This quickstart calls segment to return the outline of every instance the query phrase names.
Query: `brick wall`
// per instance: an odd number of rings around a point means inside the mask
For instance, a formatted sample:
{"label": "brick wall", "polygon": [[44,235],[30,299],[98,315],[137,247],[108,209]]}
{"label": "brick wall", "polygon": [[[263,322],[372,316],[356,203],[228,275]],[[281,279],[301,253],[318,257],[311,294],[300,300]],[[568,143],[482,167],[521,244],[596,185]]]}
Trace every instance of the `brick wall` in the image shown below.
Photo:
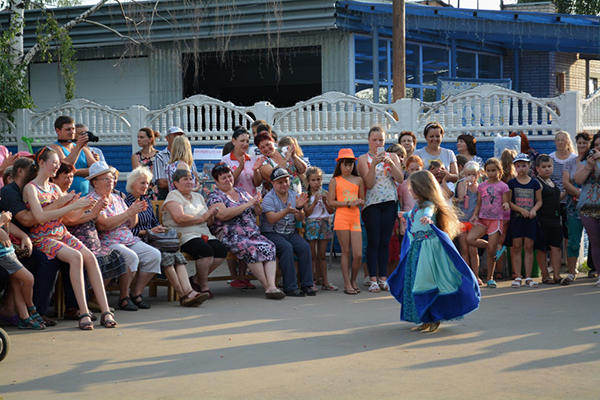
{"label": "brick wall", "polygon": [[528,3],[516,4],[504,4],[504,10],[509,11],[522,11],[531,12],[552,13],[556,13],[556,6],[550,0],[545,2]]}

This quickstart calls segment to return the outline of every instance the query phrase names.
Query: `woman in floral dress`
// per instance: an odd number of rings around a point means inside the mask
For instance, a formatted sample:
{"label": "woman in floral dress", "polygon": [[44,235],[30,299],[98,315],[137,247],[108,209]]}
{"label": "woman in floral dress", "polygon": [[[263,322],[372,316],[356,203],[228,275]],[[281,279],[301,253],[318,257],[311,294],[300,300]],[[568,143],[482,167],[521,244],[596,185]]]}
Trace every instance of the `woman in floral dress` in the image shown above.
{"label": "woman in floral dress", "polygon": [[215,205],[218,209],[216,217],[211,229],[212,233],[228,247],[230,252],[234,254],[241,260],[245,261],[254,276],[258,279],[265,289],[265,296],[270,299],[281,299],[286,296],[276,287],[275,282],[276,265],[275,260],[275,245],[261,234],[256,222],[256,216],[262,213],[260,202],[260,194],[251,197],[245,190],[233,187],[234,181],[233,174],[229,166],[224,163],[219,163],[214,168],[212,172],[217,188],[208,195],[207,207]]}

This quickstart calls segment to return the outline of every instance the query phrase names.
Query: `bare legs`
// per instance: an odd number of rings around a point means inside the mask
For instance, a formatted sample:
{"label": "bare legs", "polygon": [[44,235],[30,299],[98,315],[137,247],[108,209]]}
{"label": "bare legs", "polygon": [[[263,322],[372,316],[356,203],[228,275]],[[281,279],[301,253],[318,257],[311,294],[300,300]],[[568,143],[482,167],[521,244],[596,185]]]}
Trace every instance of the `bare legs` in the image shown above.
{"label": "bare legs", "polygon": [[[553,269],[553,280],[558,283],[561,279],[560,273],[562,253],[560,248],[550,246],[550,263]],[[541,271],[542,275],[542,281],[544,282],[550,278],[549,274],[547,258],[547,252],[538,250],[536,255],[537,261]]]}
{"label": "bare legs", "polygon": [[326,257],[326,252],[328,241],[329,240],[323,239],[319,240],[312,240],[308,242],[311,248],[314,281],[316,286],[316,282],[321,281],[322,286],[324,287],[329,285],[327,274]]}
{"label": "bare legs", "polygon": [[483,248],[487,249],[487,272],[486,281],[488,282],[493,279],[496,262],[494,259],[498,241],[501,235],[499,231],[493,233],[488,235],[489,241],[481,239],[487,232],[486,226],[474,225],[472,229],[468,232],[466,241],[468,245],[478,248]]}
{"label": "bare legs", "polygon": [[208,282],[208,278],[209,274],[213,271],[222,263],[224,259],[222,258],[207,257],[195,260],[196,270],[196,274],[193,279],[194,283],[198,284],[202,292],[207,292],[209,289]]}
{"label": "bare legs", "polygon": [[272,261],[259,262],[248,264],[248,268],[252,271],[253,276],[257,278],[265,290],[266,293],[278,292],[275,281],[276,271],[276,263],[274,260]]}
{"label": "bare legs", "polygon": [[467,236],[468,232],[462,232],[458,237],[459,245],[460,249],[460,253],[463,258],[472,270],[476,277],[479,279],[479,256],[477,251],[477,247],[469,246],[467,242]]}
{"label": "bare legs", "polygon": [[517,238],[513,239],[513,244],[511,252],[511,256],[513,268],[513,272],[516,278],[522,278],[521,270],[522,268],[522,262],[521,255],[524,247],[525,253],[524,259],[526,279],[530,279],[531,277],[533,266],[533,252],[534,240],[529,238],[524,238]]}
{"label": "bare legs", "polygon": [[163,272],[167,278],[170,283],[173,287],[180,298],[185,296],[191,293],[189,297],[193,298],[198,294],[191,287],[185,263],[173,266],[163,267]]}
{"label": "bare legs", "polygon": [[[356,283],[357,276],[360,268],[362,255],[362,234],[363,233],[345,230],[336,231],[342,251],[341,260],[341,268],[344,281],[344,288],[346,292],[355,293],[358,287]],[[352,254],[352,268],[350,273],[350,254]]]}

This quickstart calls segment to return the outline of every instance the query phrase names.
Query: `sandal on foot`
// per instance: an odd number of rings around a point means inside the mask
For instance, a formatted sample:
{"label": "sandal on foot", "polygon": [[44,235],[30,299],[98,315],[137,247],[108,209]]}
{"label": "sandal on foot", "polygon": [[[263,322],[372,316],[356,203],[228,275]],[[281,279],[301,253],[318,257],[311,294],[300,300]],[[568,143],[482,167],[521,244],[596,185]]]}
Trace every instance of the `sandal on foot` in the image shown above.
{"label": "sandal on foot", "polygon": [[431,324],[427,323],[424,323],[420,325],[415,330],[422,331],[426,330],[430,328]]}
{"label": "sandal on foot", "polygon": [[389,291],[389,286],[387,282],[387,280],[380,280],[379,283],[380,289],[384,291]]}
{"label": "sandal on foot", "polygon": [[525,281],[525,286],[532,288],[537,288],[539,286],[537,282],[533,281],[533,279],[531,278],[526,278]]}
{"label": "sandal on foot", "polygon": [[370,287],[368,288],[369,292],[376,293],[380,292],[380,290],[381,290],[379,285],[377,282],[371,281]]}
{"label": "sandal on foot", "polygon": [[[93,330],[94,328],[93,322],[91,320],[91,315],[88,313],[84,313],[79,315],[78,314],[79,324],[79,328],[82,330]],[[90,318],[90,321],[82,321],[82,319],[87,318],[85,317]]]}
{"label": "sandal on foot", "polygon": [[484,286],[484,285],[483,281],[479,278],[477,280],[478,284],[480,287]]}
{"label": "sandal on foot", "polygon": [[351,295],[356,295],[357,293],[355,289],[348,289],[350,290],[346,290],[342,291],[346,294]]}
{"label": "sandal on foot", "polygon": [[587,276],[588,278],[592,278],[593,279],[598,278],[598,273],[595,271],[589,271]]}
{"label": "sandal on foot", "polygon": [[489,280],[487,283],[487,287],[490,288],[497,288],[497,283],[493,280]]}
{"label": "sandal on foot", "polygon": [[265,297],[268,299],[280,300],[286,297],[285,293],[283,293],[280,289],[276,289],[276,290],[269,292],[265,292]]}
{"label": "sandal on foot", "polygon": [[124,298],[119,300],[119,307],[121,310],[130,311],[138,311],[138,307],[132,302],[130,297],[126,297]]}
{"label": "sandal on foot", "polygon": [[180,300],[180,305],[186,307],[196,307],[203,303],[204,301],[208,300],[210,296],[206,293],[198,293],[193,297],[189,297],[192,292],[191,290],[187,295],[183,296]]}
{"label": "sandal on foot", "polygon": [[151,307],[151,305],[144,301],[141,294],[137,294],[139,295],[133,296],[132,295],[131,300],[135,306],[136,306],[140,309],[150,309]]}
{"label": "sandal on foot", "polygon": [[563,279],[567,281],[570,283],[575,281],[576,280],[576,276],[572,274],[568,274],[566,278]]}
{"label": "sandal on foot", "polygon": [[34,317],[31,316],[25,319],[20,319],[19,317],[18,328],[20,329],[24,329],[41,330],[45,329],[45,325],[42,324],[37,321]]}
{"label": "sandal on foot", "polygon": [[495,252],[494,260],[496,260],[501,257],[503,253],[507,250],[506,246],[501,246],[503,247]]}
{"label": "sandal on foot", "polygon": [[41,324],[45,326],[44,321],[42,317],[37,311],[36,307],[34,306],[28,308],[29,315],[36,321]]}
{"label": "sandal on foot", "polygon": [[438,321],[431,324],[428,331],[431,332],[435,332],[439,327],[441,323],[441,322]]}
{"label": "sandal on foot", "polygon": [[511,287],[518,288],[521,286],[522,282],[522,278],[515,278],[511,284]]}
{"label": "sandal on foot", "polygon": [[567,286],[565,285],[570,285],[570,280],[569,282],[566,278],[562,278],[560,281],[560,285]]}
{"label": "sandal on foot", "polygon": [[595,282],[594,286],[600,288],[600,279],[599,279]]}
{"label": "sandal on foot", "polygon": [[357,294],[361,293],[361,289],[357,287],[353,286],[354,289]]}
{"label": "sandal on foot", "polygon": [[545,277],[542,281],[543,284],[548,284],[552,285],[557,283],[556,282],[553,278],[547,277],[546,279]]}
{"label": "sandal on foot", "polygon": [[331,283],[326,284],[328,285],[323,285],[321,288],[321,290],[334,291],[340,290],[339,289],[339,288]]}
{"label": "sandal on foot", "polygon": [[[114,315],[111,311],[106,311],[101,314],[101,318],[100,323],[106,328],[115,328],[118,324],[114,319]],[[107,319],[108,315],[109,316],[113,317],[113,319]]]}

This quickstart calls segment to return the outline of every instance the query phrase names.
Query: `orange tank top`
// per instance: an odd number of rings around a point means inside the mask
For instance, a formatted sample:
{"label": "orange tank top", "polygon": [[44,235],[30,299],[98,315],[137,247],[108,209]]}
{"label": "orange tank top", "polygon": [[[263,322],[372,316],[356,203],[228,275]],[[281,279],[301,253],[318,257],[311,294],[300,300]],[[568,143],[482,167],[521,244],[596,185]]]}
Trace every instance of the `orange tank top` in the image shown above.
{"label": "orange tank top", "polygon": [[[347,180],[340,176],[334,178],[336,181],[336,200],[344,202],[357,200],[359,197],[359,186]],[[340,214],[341,213],[347,215],[359,215],[360,211],[358,206],[353,206],[351,207],[337,207],[336,213]]]}

